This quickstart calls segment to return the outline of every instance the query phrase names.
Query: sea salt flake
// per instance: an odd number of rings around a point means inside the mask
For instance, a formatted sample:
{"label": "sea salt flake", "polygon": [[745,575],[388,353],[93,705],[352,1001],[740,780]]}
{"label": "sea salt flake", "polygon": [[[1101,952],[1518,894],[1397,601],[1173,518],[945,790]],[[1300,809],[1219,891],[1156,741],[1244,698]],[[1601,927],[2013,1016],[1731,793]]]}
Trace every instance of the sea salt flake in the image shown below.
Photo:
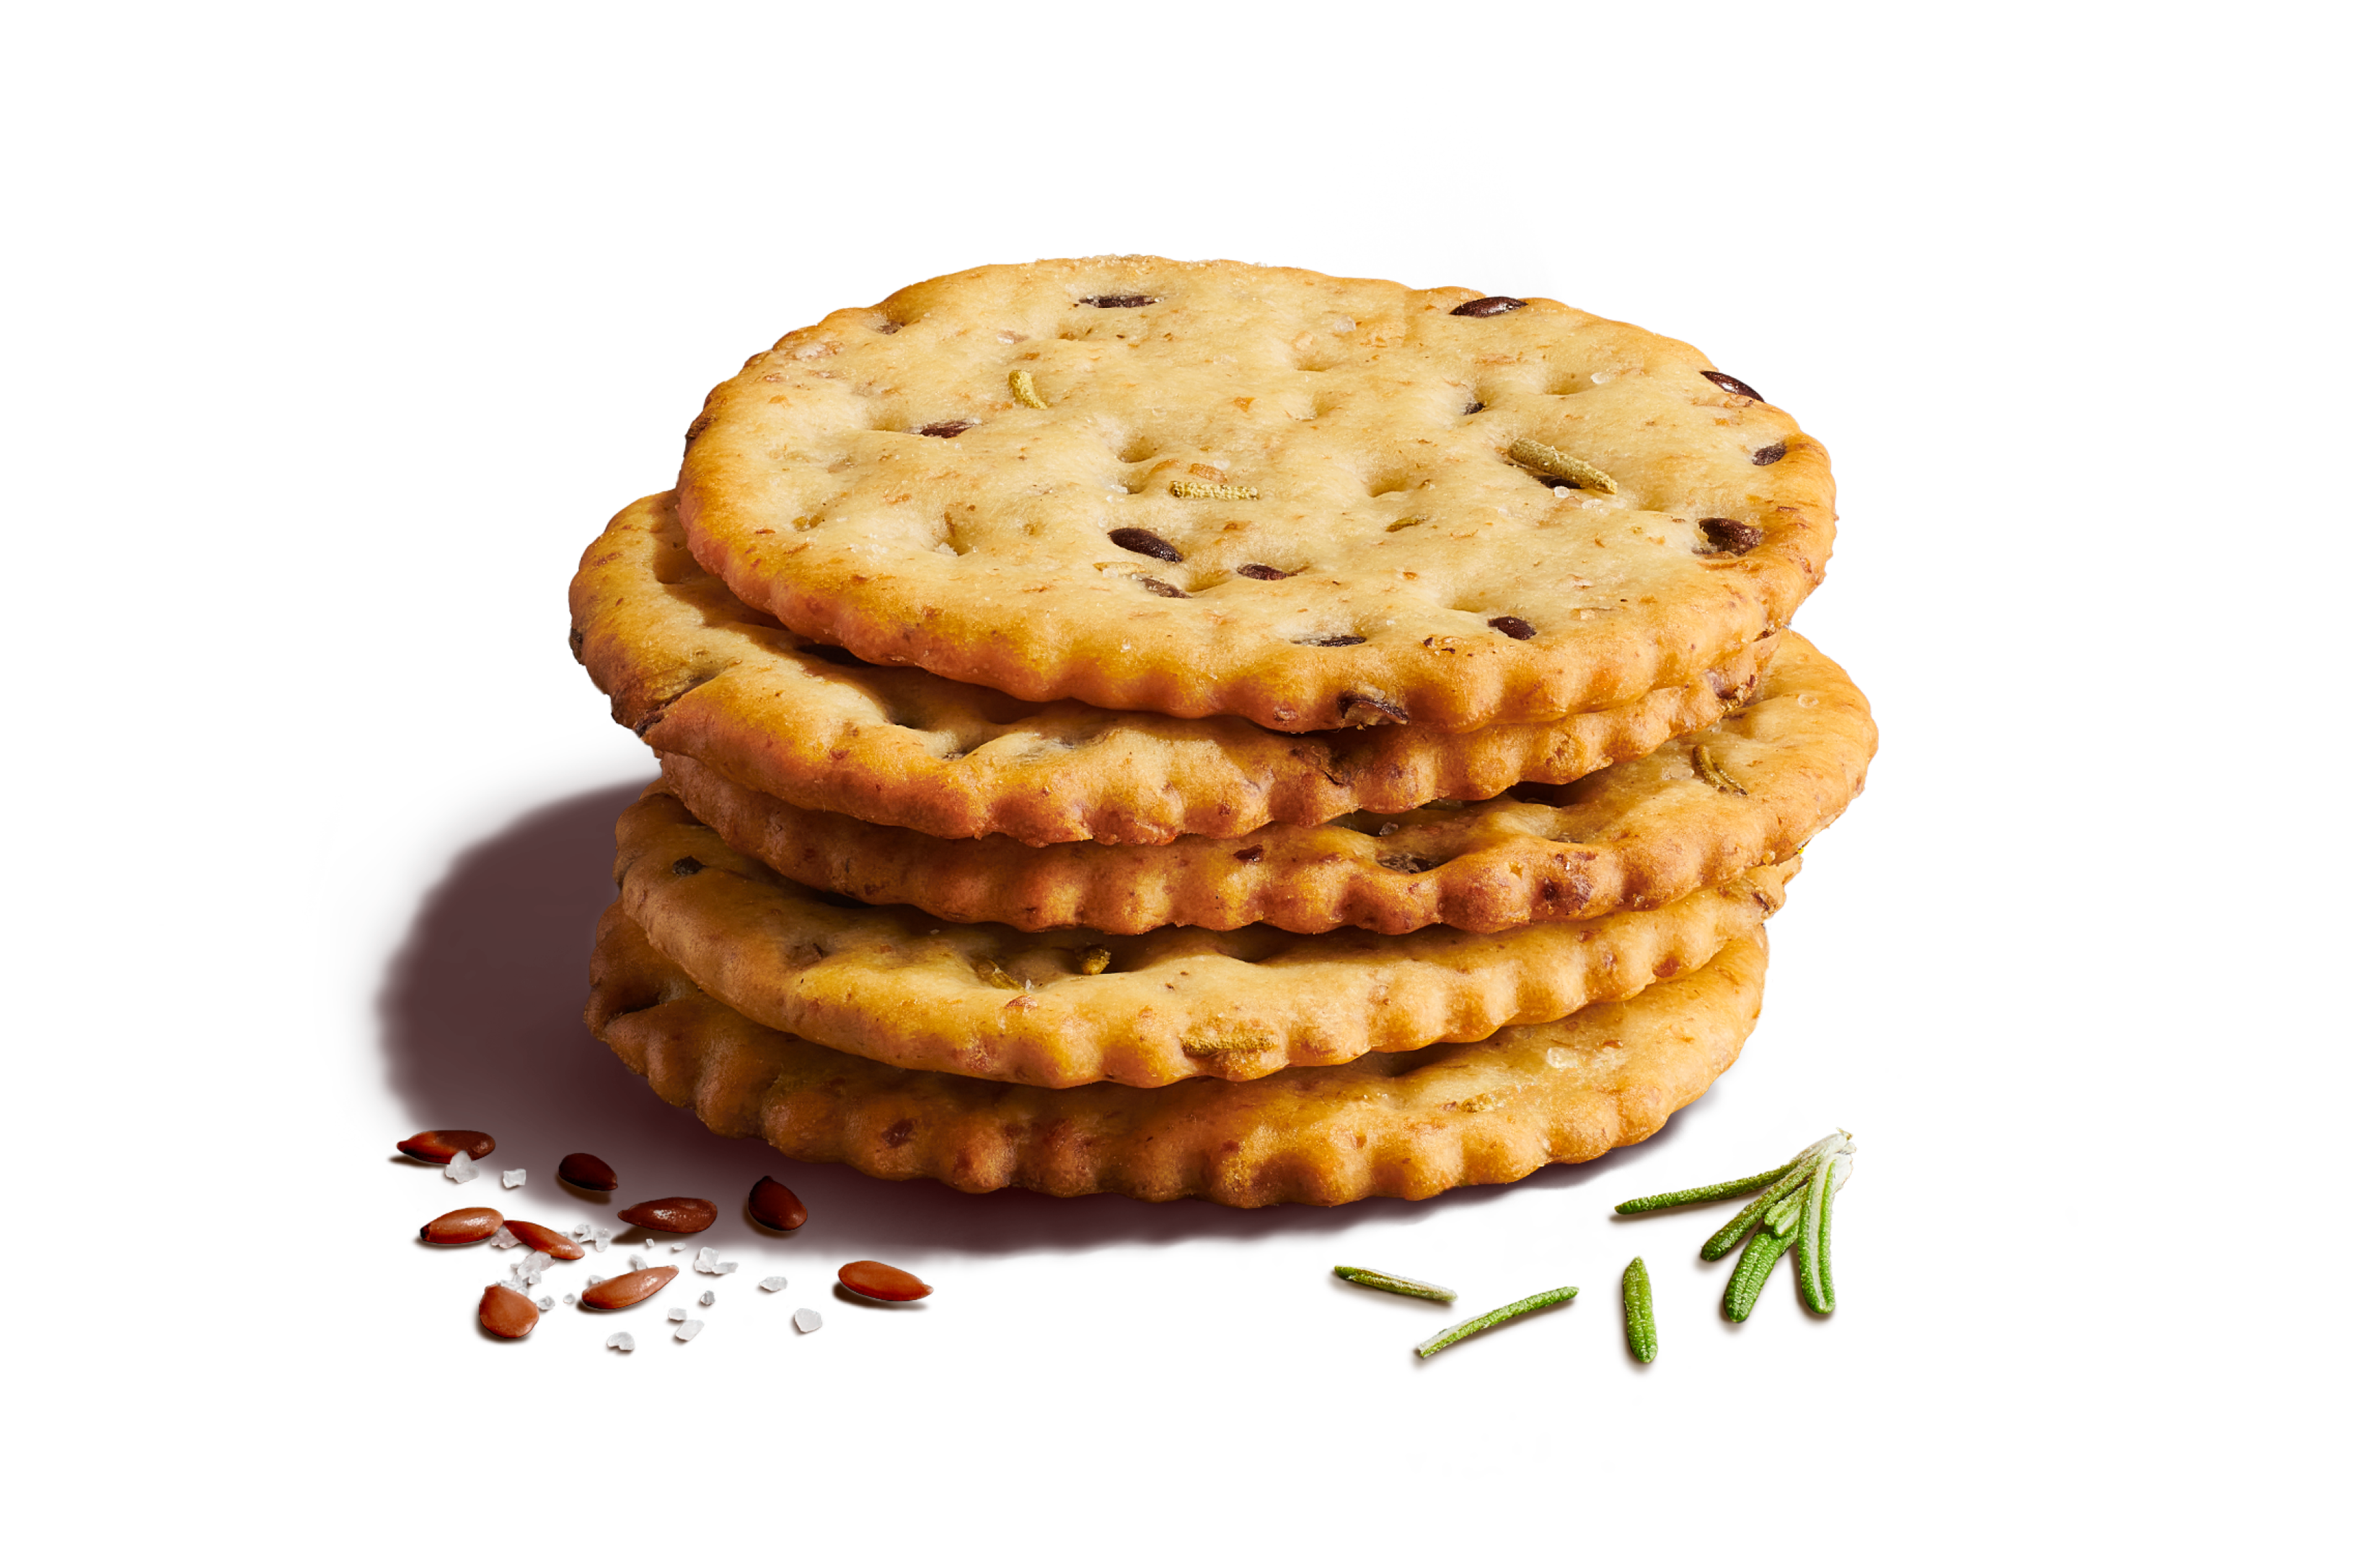
{"label": "sea salt flake", "polygon": [[765,1292],[775,1292],[783,1289],[787,1284],[786,1277],[780,1276],[771,1276],[764,1278],[759,1282],[759,1289]]}
{"label": "sea salt flake", "polygon": [[562,1298],[563,1303],[575,1305],[578,1300],[576,1292],[565,1292]]}
{"label": "sea salt flake", "polygon": [[596,1229],[591,1223],[581,1222],[569,1228],[570,1235],[574,1240],[583,1243],[592,1240]]}
{"label": "sea salt flake", "polygon": [[551,1267],[553,1262],[550,1254],[540,1251],[532,1253],[516,1265],[515,1272],[530,1285],[538,1283],[545,1270]]}
{"label": "sea salt flake", "polygon": [[674,1242],[668,1245],[668,1251],[674,1254],[682,1253],[688,1244],[682,1242]]}
{"label": "sea salt flake", "polygon": [[793,1325],[798,1333],[805,1334],[814,1332],[821,1326],[822,1319],[820,1312],[803,1306],[795,1310],[792,1317]]}
{"label": "sea salt flake", "polygon": [[454,1182],[460,1183],[470,1181],[479,1176],[479,1169],[470,1158],[468,1152],[457,1152],[443,1170],[445,1177]]}
{"label": "sea salt flake", "polygon": [[699,1305],[707,1307],[715,1303],[715,1292],[709,1290],[705,1290],[698,1300]]}
{"label": "sea salt flake", "polygon": [[500,1180],[503,1187],[508,1189],[519,1188],[525,1184],[528,1174],[526,1168],[504,1170],[500,1175]]}
{"label": "sea salt flake", "polygon": [[603,1276],[590,1274],[587,1278],[586,1287],[590,1289],[603,1282]]}
{"label": "sea salt flake", "polygon": [[629,1255],[628,1264],[631,1272],[644,1269],[647,1265],[642,1255],[633,1253]]}
{"label": "sea salt flake", "polygon": [[735,1260],[718,1265],[712,1273],[722,1276],[735,1273],[740,1265]]}
{"label": "sea salt flake", "polygon": [[698,1253],[696,1261],[693,1266],[694,1272],[698,1274],[716,1274],[718,1262],[717,1250],[711,1247],[703,1247]]}
{"label": "sea salt flake", "polygon": [[507,1227],[502,1227],[491,1240],[493,1247],[500,1251],[506,1251],[520,1245],[518,1240]]}
{"label": "sea salt flake", "polygon": [[668,1310],[667,1320],[674,1323],[682,1322],[687,1318],[688,1313],[686,1309],[680,1307],[674,1307]]}
{"label": "sea salt flake", "polygon": [[700,1319],[682,1323],[675,1332],[675,1338],[681,1342],[690,1341],[698,1335],[704,1326],[704,1323]]}
{"label": "sea salt flake", "polygon": [[625,1352],[632,1352],[636,1347],[634,1336],[628,1333],[623,1332],[611,1335],[606,1341],[606,1348]]}
{"label": "sea salt flake", "polygon": [[551,1312],[556,1303],[552,1297],[541,1297],[537,1300],[537,1306],[540,1312]]}
{"label": "sea salt flake", "polygon": [[506,1289],[517,1291],[527,1291],[529,1283],[522,1279],[516,1274],[503,1278],[498,1284]]}

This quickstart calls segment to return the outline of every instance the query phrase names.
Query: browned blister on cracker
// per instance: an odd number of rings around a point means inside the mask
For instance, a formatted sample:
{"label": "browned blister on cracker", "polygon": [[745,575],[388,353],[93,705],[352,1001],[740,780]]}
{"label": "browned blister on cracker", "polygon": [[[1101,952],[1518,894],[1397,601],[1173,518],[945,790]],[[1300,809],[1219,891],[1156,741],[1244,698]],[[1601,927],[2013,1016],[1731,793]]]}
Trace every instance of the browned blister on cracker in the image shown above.
{"label": "browned blister on cracker", "polygon": [[1662,907],[1483,935],[1439,927],[1392,938],[1354,929],[1307,937],[1257,926],[1224,932],[1175,927],[1132,937],[948,923],[910,908],[864,904],[791,881],[730,847],[657,787],[619,819],[617,872],[624,908],[653,942],[711,995],[760,1023],[889,1065],[1058,1088],[1103,1082],[1147,1088],[1200,1076],[1249,1080],[1291,1066],[1340,1065],[1374,1052],[1479,1039],[1512,1023],[1552,1020],[1590,1002],[1619,999],[1699,965],[1730,942],[1751,935],[1782,901],[1796,863],[1755,869]]}
{"label": "browned blister on cracker", "polygon": [[[676,485],[692,553],[746,600],[806,636],[1034,702],[1066,700],[1191,718],[1233,715],[1278,732],[1386,724],[1456,732],[1621,706],[1721,665],[1789,621],[1823,575],[1836,525],[1828,455],[1781,408],[1725,388],[1694,347],[1542,297],[1494,313],[1458,314],[1474,294],[1240,263],[1111,258],[981,268],[929,281],[788,334],[708,396]],[[1162,549],[1119,545],[1116,532],[1154,535]],[[1096,304],[1111,293],[1145,298],[1130,309]]]}
{"label": "browned blister on cracker", "polygon": [[1033,848],[1000,837],[952,841],[792,807],[676,755],[663,756],[663,781],[730,843],[794,878],[868,902],[910,903],[945,919],[997,922],[1032,930],[1081,926],[1126,936],[1172,925],[1227,930],[1259,922],[1303,933],[1355,927],[1393,934],[1440,924],[1479,933],[1649,907],[1792,853],[1841,812],[1859,789],[1876,742],[1865,699],[1836,664],[1789,633],[1747,704],[1639,757],[1560,787],[1522,787],[1490,800],[1310,826],[1277,824],[1232,840],[1187,835],[1163,846],[1106,846],[1087,842]]}
{"label": "browned blister on cracker", "polygon": [[1101,1086],[1062,1091],[890,1067],[766,1029],[719,1002],[662,954],[616,904],[601,924],[586,1023],[632,1071],[721,1135],[759,1137],[795,1160],[844,1163],[880,1178],[934,1178],[970,1192],[1014,1186],[1063,1196],[1109,1192],[1153,1201],[1196,1196],[1244,1207],[1292,1202],[1330,1205],[1375,1195],[1420,1199],[1457,1186],[1512,1181],[1551,1163],[1584,1161],[1648,1136],[1731,1065],[1756,1021],[1767,957],[1762,931],[1730,943],[1699,969],[1657,984],[1638,996],[1539,1025],[1509,1027],[1480,1042],[1373,1055],[1332,1069],[1286,1071],[1253,1082],[1186,1081],[1153,1090]]}
{"label": "browned blister on cracker", "polygon": [[[1355,708],[1359,728],[1293,736],[1225,715],[1191,722],[1066,701],[1029,705],[990,688],[941,679],[914,668],[878,666],[785,630],[774,618],[740,601],[689,555],[670,494],[633,502],[587,551],[570,590],[573,649],[622,722],[659,752],[692,758],[736,783],[801,806],[949,839],[1001,834],[1035,845],[1084,841],[1160,844],[1183,833],[1233,837],[1272,822],[1313,825],[1353,811],[1401,812],[1437,799],[1483,799],[1522,782],[1561,783],[1641,754],[1742,702],[1775,641],[1754,642],[1702,671],[1622,705],[1544,721],[1438,734]],[[1111,551],[1126,561],[1162,542],[1120,528]],[[1489,621],[1507,637],[1517,620]]]}

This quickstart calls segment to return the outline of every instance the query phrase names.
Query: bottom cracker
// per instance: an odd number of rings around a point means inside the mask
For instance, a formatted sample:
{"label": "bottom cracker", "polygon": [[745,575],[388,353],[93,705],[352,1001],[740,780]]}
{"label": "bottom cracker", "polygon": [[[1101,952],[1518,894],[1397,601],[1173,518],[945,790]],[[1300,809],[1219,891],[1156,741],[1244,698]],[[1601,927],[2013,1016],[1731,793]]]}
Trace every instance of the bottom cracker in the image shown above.
{"label": "bottom cracker", "polygon": [[1460,1185],[1512,1181],[1553,1162],[1581,1162],[1647,1137],[1731,1065],[1757,1018],[1767,960],[1765,930],[1727,945],[1701,969],[1549,1023],[1505,1029],[1480,1042],[1369,1055],[1342,1066],[1290,1070],[1240,1083],[1201,1077],[1150,1090],[1102,1084],[1055,1090],[890,1067],[767,1029],[708,997],[614,904],[601,919],[586,1023],[660,1094],[724,1136],[758,1136],[796,1160],[841,1163],[885,1179],[934,1178],[971,1193],[1014,1186],[1062,1196],[1113,1192],[1153,1201],[1196,1196],[1240,1207],[1285,1203],[1335,1204],[1377,1195],[1421,1199]]}

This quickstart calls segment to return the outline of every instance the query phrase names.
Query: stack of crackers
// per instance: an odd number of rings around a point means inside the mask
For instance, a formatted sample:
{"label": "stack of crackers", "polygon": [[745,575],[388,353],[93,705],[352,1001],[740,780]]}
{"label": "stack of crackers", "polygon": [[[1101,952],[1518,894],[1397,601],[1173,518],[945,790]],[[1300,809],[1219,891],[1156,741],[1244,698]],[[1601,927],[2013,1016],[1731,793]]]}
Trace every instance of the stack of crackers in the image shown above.
{"label": "stack of crackers", "polygon": [[676,490],[631,503],[588,551],[572,587],[573,650],[662,768],[617,825],[619,900],[601,924],[589,1024],[665,1099],[794,1156],[962,1188],[1326,1204],[1506,1180],[1643,1139],[1729,1068],[1758,1014],[1767,935],[1804,847],[1859,792],[1876,734],[1860,691],[1788,623],[1822,576],[1835,526],[1827,454],[1791,418],[1682,344],[1554,303],[1232,263],[1117,258],[988,267],[928,282],[787,335],[712,393],[692,427]]}

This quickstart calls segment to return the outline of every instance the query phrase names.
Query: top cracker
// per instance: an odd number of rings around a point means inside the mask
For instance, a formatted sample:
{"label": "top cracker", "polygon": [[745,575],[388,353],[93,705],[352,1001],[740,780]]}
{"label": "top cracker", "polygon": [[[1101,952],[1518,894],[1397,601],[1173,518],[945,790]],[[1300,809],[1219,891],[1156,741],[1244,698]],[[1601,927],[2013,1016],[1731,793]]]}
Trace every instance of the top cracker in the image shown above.
{"label": "top cracker", "polygon": [[1679,683],[1786,623],[1822,575],[1834,531],[1832,476],[1822,446],[1690,346],[1560,305],[1232,263],[1111,258],[982,268],[927,282],[788,335],[713,392],[691,429],[677,494],[692,552],[748,603],[876,663],[906,664],[1036,702],[1065,698],[1184,717],[1232,714],[1282,731],[1398,722],[1455,732],[1617,705]]}

